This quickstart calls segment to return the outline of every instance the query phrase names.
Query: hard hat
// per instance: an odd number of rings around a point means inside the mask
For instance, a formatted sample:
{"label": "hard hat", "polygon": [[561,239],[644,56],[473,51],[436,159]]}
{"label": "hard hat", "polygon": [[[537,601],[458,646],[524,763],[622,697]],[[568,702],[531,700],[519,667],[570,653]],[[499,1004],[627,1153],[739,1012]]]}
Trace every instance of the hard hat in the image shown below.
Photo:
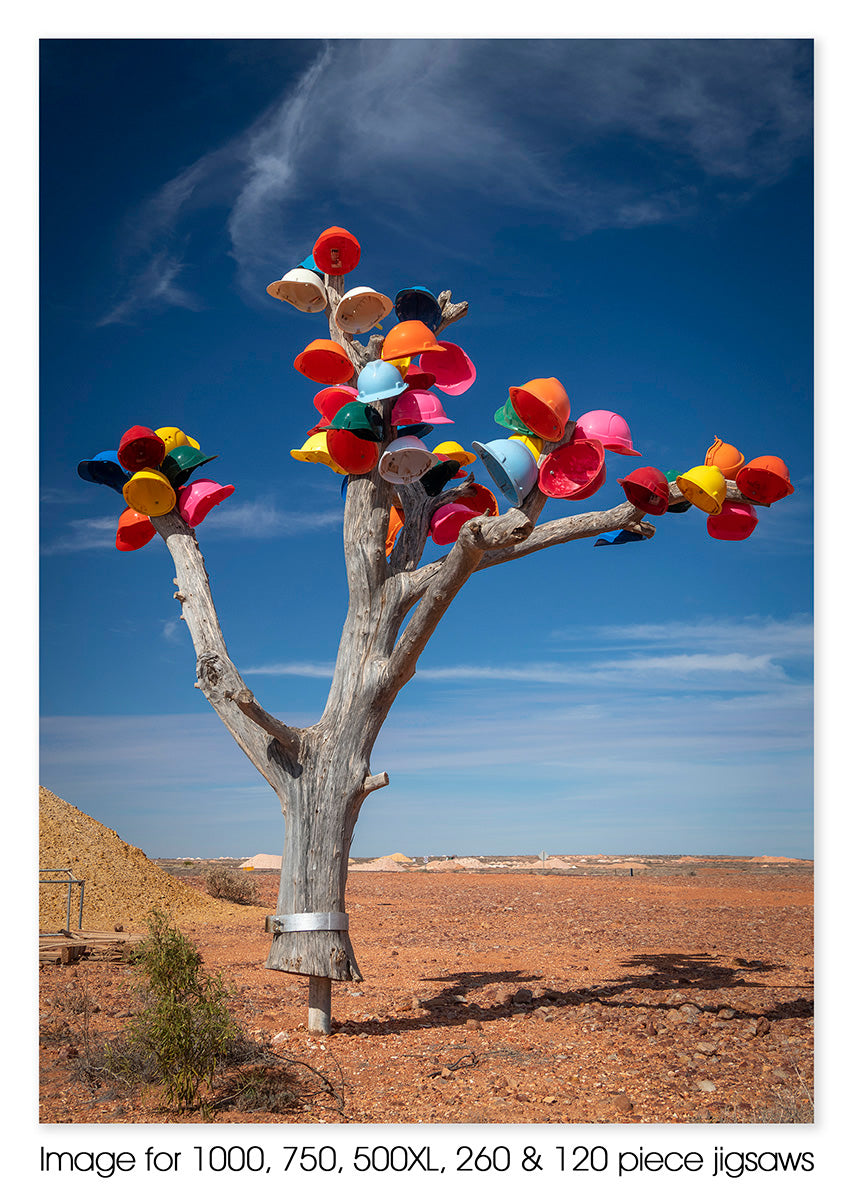
{"label": "hard hat", "polygon": [[579,500],[591,495],[602,486],[606,478],[606,467],[603,445],[597,440],[578,437],[577,430],[571,440],[545,456],[539,467],[539,489],[548,497]]}
{"label": "hard hat", "polygon": [[499,510],[496,498],[492,492],[483,485],[474,483],[468,486],[464,499],[464,503],[484,515],[498,515]]}
{"label": "hard hat", "polygon": [[447,394],[459,395],[470,389],[476,378],[476,370],[472,361],[460,346],[450,342],[438,341],[439,352],[429,350],[422,352],[419,362],[420,368],[435,375],[435,386]]}
{"label": "hard hat", "polygon": [[106,451],[98,453],[92,460],[84,460],[77,464],[77,472],[80,478],[88,482],[105,485],[120,493],[130,477],[130,472],[126,471],[121,465],[116,451]]}
{"label": "hard hat", "polygon": [[641,467],[618,481],[625,492],[628,501],[643,512],[656,516],[664,514],[669,506],[669,484],[663,472],[654,467]]}
{"label": "hard hat", "polygon": [[477,461],[476,455],[465,450],[458,442],[452,441],[445,441],[434,447],[434,453],[455,461],[461,466],[467,466]]}
{"label": "hard hat", "polygon": [[726,481],[719,469],[714,466],[701,465],[692,468],[683,474],[677,476],[676,483],[685,498],[702,511],[715,515],[720,512],[727,494]]}
{"label": "hard hat", "polygon": [[[435,376],[431,372],[423,371],[419,365],[414,368],[409,367],[404,376],[408,388],[428,389],[435,384]],[[396,360],[411,362],[411,358],[407,360]]]}
{"label": "hard hat", "polygon": [[417,320],[408,320],[400,323],[391,328],[383,341],[381,357],[385,362],[402,357],[413,357],[429,350],[446,353],[437,341],[434,334],[425,323]]}
{"label": "hard hat", "polygon": [[509,395],[514,411],[531,432],[547,441],[557,441],[563,436],[570,413],[570,400],[562,384],[554,377],[532,379],[520,387],[510,387]]}
{"label": "hard hat", "polygon": [[743,496],[759,503],[769,505],[782,498],[793,493],[794,489],[790,482],[789,469],[783,460],[776,456],[762,456],[752,460],[739,470],[736,477],[736,485]]}
{"label": "hard hat", "polygon": [[434,426],[425,422],[415,422],[417,423],[397,427],[397,436],[414,436],[422,439],[432,432],[433,432]]}
{"label": "hard hat", "polygon": [[397,368],[390,363],[376,360],[367,363],[360,372],[357,380],[358,386],[357,399],[365,403],[400,396],[406,389],[406,384]]}
{"label": "hard hat", "polygon": [[327,385],[346,383],[354,374],[354,367],[345,350],[337,343],[328,339],[315,339],[298,355],[293,364],[298,371],[313,381]]}
{"label": "hard hat", "polygon": [[519,442],[507,440],[495,440],[485,444],[474,441],[472,445],[481,459],[492,478],[511,505],[518,506],[537,483],[538,471],[535,458],[528,448]]}
{"label": "hard hat", "polygon": [[484,515],[478,511],[462,501],[448,503],[439,508],[431,519],[429,531],[434,542],[438,545],[447,545],[456,541],[463,525],[474,517]]}
{"label": "hard hat", "polygon": [[438,496],[450,480],[464,476],[464,472],[460,470],[457,461],[445,458],[438,462],[425,473],[419,480],[429,496]]}
{"label": "hard hat", "polygon": [[353,234],[340,227],[333,226],[325,230],[318,238],[313,247],[313,257],[318,268],[330,276],[340,276],[346,274],[357,266],[361,255],[361,246]]}
{"label": "hard hat", "polygon": [[730,444],[723,442],[716,436],[714,441],[707,451],[705,458],[705,465],[716,465],[726,479],[734,481],[739,470],[744,464],[744,457],[738,449]]}
{"label": "hard hat", "polygon": [[720,540],[735,541],[744,540],[749,537],[758,524],[758,517],[753,506],[746,501],[731,501],[725,500],[720,511],[717,515],[709,515],[707,519],[707,530],[710,536]]}
{"label": "hard hat", "polygon": [[396,439],[389,444],[379,460],[379,474],[391,483],[408,484],[416,481],[440,461],[425,445],[418,437],[404,436]]}
{"label": "hard hat", "polygon": [[512,434],[509,439],[511,441],[518,441],[527,447],[537,461],[541,455],[544,447],[544,443],[543,439],[531,434]]}
{"label": "hard hat", "polygon": [[164,441],[149,427],[133,426],[124,433],[119,444],[117,454],[120,464],[128,471],[132,473],[143,468],[157,468],[162,461],[166,453]]}
{"label": "hard hat", "polygon": [[406,356],[387,360],[397,368],[403,378],[406,379],[411,365],[412,360],[411,356]]}
{"label": "hard hat", "polygon": [[510,399],[508,399],[495,413],[494,418],[497,423],[513,430],[519,434],[537,436],[524,423],[518,416],[514,408]]}
{"label": "hard hat", "polygon": [[328,303],[327,293],[322,277],[315,271],[302,267],[290,269],[281,279],[268,284],[265,291],[272,297],[290,304],[302,312],[313,313],[324,311]]}
{"label": "hard hat", "polygon": [[379,323],[391,310],[393,306],[390,298],[365,285],[351,289],[342,296],[335,311],[334,320],[339,328],[351,334],[363,333],[375,327],[380,327]]}
{"label": "hard hat", "polygon": [[329,467],[337,474],[344,474],[348,473],[336,464],[328,450],[326,432],[319,432],[309,436],[301,448],[290,450],[291,456],[298,461],[314,463],[321,463]]}
{"label": "hard hat", "polygon": [[199,479],[191,482],[180,490],[178,506],[180,514],[189,526],[196,526],[201,523],[213,507],[236,491],[234,485],[223,485],[208,479]]}
{"label": "hard hat", "polygon": [[329,426],[329,430],[348,430],[361,438],[372,441],[381,442],[384,438],[384,428],[381,415],[373,408],[355,399],[343,405],[335,415]]}
{"label": "hard hat", "polygon": [[640,456],[640,452],[634,449],[629,428],[626,421],[620,415],[608,410],[592,410],[577,418],[575,432],[581,438],[600,441],[605,449],[625,455]]}
{"label": "hard hat", "polygon": [[187,435],[181,430],[176,427],[162,427],[155,430],[155,433],[163,440],[165,447],[165,453],[168,454],[177,446],[182,445],[189,445],[199,450],[199,443]]}
{"label": "hard hat", "polygon": [[301,268],[309,270],[313,272],[321,278],[322,281],[324,273],[317,265],[314,259],[313,254],[309,254],[299,265]]}
{"label": "hard hat", "polygon": [[433,332],[437,331],[442,319],[442,311],[438,301],[434,294],[425,287],[413,286],[398,292],[395,298],[394,307],[398,321],[418,320],[423,323]]}
{"label": "hard hat", "polygon": [[427,390],[409,388],[398,399],[392,411],[392,424],[399,425],[420,421],[425,421],[433,425],[455,423],[447,416],[439,399],[435,394]]}
{"label": "hard hat", "polygon": [[193,472],[203,465],[213,460],[219,456],[206,456],[198,449],[189,445],[180,445],[165,456],[160,466],[161,471],[175,488],[180,487],[187,483]]}
{"label": "hard hat", "polygon": [[175,506],[177,498],[175,491],[167,478],[161,471],[145,468],[134,473],[124,486],[122,493],[128,506],[136,511],[149,516],[160,516],[170,512]]}
{"label": "hard hat", "polygon": [[148,516],[127,507],[119,518],[116,536],[116,548],[121,551],[130,551],[143,547],[155,536],[156,531]]}
{"label": "hard hat", "polygon": [[368,474],[376,465],[379,458],[379,444],[356,435],[348,430],[330,429],[325,433],[328,452],[335,464],[347,474],[355,475]]}
{"label": "hard hat", "polygon": [[402,509],[395,505],[391,509],[389,515],[389,523],[386,538],[385,549],[386,557],[390,555],[400,531],[403,527],[404,523],[404,514]]}
{"label": "hard hat", "polygon": [[[682,500],[669,503],[667,510],[670,513],[682,513],[688,511],[692,506],[688,500]],[[670,484],[677,482],[678,472],[675,470],[670,470],[665,473],[666,481]]]}
{"label": "hard hat", "polygon": [[594,543],[594,547],[610,545],[618,545],[627,543],[647,540],[643,534],[631,530],[619,529],[621,530],[610,531],[600,536]]}
{"label": "hard hat", "polygon": [[314,396],[313,402],[315,407],[324,419],[326,425],[333,419],[335,415],[343,405],[357,398],[357,388],[342,384],[324,388]]}

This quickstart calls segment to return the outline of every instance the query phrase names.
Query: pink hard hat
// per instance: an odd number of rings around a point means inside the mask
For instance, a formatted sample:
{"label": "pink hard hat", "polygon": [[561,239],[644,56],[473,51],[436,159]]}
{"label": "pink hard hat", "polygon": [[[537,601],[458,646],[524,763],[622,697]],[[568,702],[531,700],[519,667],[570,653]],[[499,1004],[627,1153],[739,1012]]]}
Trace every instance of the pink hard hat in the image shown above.
{"label": "pink hard hat", "polygon": [[433,425],[437,424],[454,423],[446,414],[438,397],[428,390],[413,388],[409,388],[398,399],[392,411],[392,425],[404,425],[426,422]]}
{"label": "pink hard hat", "polygon": [[619,414],[606,410],[592,410],[579,417],[576,422],[576,435],[581,438],[600,441],[605,449],[625,455],[640,456],[640,452],[634,449],[628,424]]}
{"label": "pink hard hat", "polygon": [[476,371],[473,362],[459,345],[444,341],[439,341],[440,353],[428,350],[422,352],[419,361],[419,368],[435,375],[435,385],[446,394],[459,395],[469,389],[476,379]]}
{"label": "pink hard hat", "polygon": [[233,485],[223,485],[208,479],[196,479],[179,490],[178,507],[181,516],[191,526],[196,526],[201,523],[213,507],[236,491]]}
{"label": "pink hard hat", "polygon": [[543,494],[550,497],[577,500],[587,498],[602,486],[606,478],[606,469],[603,446],[599,441],[579,437],[576,431],[571,440],[553,451],[542,459],[539,468],[539,488]]}
{"label": "pink hard hat", "polygon": [[444,505],[435,512],[430,524],[430,534],[434,542],[438,545],[447,545],[456,541],[463,525],[474,517],[482,514],[476,509],[463,502],[452,502]]}

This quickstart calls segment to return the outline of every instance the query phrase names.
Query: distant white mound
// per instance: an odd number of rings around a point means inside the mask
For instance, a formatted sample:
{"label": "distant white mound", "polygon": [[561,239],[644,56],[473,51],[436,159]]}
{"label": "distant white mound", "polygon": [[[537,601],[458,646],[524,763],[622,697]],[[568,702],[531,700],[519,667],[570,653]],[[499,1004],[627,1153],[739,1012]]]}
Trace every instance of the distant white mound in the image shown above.
{"label": "distant white mound", "polygon": [[259,853],[240,864],[240,869],[275,869],[280,870],[282,865],[282,855],[276,855]]}

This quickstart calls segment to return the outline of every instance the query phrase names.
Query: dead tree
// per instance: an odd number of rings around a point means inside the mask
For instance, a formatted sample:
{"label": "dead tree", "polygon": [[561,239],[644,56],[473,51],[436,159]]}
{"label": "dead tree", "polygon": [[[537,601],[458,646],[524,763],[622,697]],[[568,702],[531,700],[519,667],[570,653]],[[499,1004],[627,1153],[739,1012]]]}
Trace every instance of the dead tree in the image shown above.
{"label": "dead tree", "polygon": [[[399,691],[414,677],[419,657],[454,598],[472,574],[563,543],[627,529],[651,538],[655,528],[630,501],[604,511],[564,516],[538,525],[547,498],[535,487],[521,505],[497,516],[477,516],[466,523],[449,552],[439,560],[421,565],[433,514],[441,506],[471,494],[473,478],[431,497],[420,482],[392,486],[376,470],[349,478],[344,509],[343,536],[349,599],[327,703],[319,722],[305,729],[289,726],[264,709],[244,682],[229,655],[219,622],[204,561],[194,530],[174,511],[151,519],[174,559],[178,600],[196,652],[197,685],[238,744],[278,796],[286,826],[277,913],[267,921],[273,940],[266,964],[269,969],[309,976],[309,1030],[329,1033],[331,1017],[331,982],[362,979],[348,931],[345,899],[350,845],[361,806],[372,791],[388,785],[388,774],[373,769],[370,752]],[[383,338],[374,334],[365,346],[336,326],[333,312],[345,290],[345,276],[326,277],[330,337],[345,348],[356,373],[381,354]],[[438,296],[443,315],[437,335],[467,313],[467,302],[454,303],[448,290]],[[385,548],[390,509],[395,501],[402,504],[405,522],[389,557]],[[396,436],[390,421],[392,400],[374,402],[382,411],[387,443]],[[570,421],[560,442],[545,445],[545,453],[570,440],[575,424]],[[729,481],[728,498],[741,499],[739,490]],[[674,502],[683,498],[674,483],[669,490]]]}

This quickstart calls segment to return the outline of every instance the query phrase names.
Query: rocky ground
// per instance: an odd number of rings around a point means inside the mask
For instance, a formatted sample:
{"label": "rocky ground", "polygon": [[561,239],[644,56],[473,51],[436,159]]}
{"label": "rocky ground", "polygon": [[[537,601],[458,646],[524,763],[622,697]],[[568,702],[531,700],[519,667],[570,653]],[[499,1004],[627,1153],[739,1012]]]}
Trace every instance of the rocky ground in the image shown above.
{"label": "rocky ground", "polygon": [[[219,1111],[214,1120],[233,1123],[650,1123],[810,1121],[813,1080],[812,876],[810,862],[638,858],[632,875],[611,859],[544,871],[534,858],[434,871],[416,861],[399,870],[353,870],[348,889],[351,934],[364,981],[333,985],[334,1032],[326,1038],[307,1033],[307,980],[264,970],[268,942],[263,916],[274,911],[278,872],[253,870],[258,904],[242,907],[209,900],[204,891],[208,864],[195,860],[158,864],[181,890],[175,909],[179,927],[201,949],[206,969],[221,972],[236,994],[232,1009],[248,1033],[284,1059],[305,1064],[333,1083],[337,1094],[308,1096],[284,1113]],[[132,967],[91,958],[70,966],[41,966],[41,1121],[47,1123],[161,1122],[167,1119],[156,1091],[128,1094],[110,1085],[92,1091],[79,1072],[80,1061],[105,1038],[119,1036],[133,1010]],[[144,928],[144,903],[137,896],[130,907],[113,906],[129,930]],[[195,1113],[179,1119],[193,1123],[211,1118]]]}

